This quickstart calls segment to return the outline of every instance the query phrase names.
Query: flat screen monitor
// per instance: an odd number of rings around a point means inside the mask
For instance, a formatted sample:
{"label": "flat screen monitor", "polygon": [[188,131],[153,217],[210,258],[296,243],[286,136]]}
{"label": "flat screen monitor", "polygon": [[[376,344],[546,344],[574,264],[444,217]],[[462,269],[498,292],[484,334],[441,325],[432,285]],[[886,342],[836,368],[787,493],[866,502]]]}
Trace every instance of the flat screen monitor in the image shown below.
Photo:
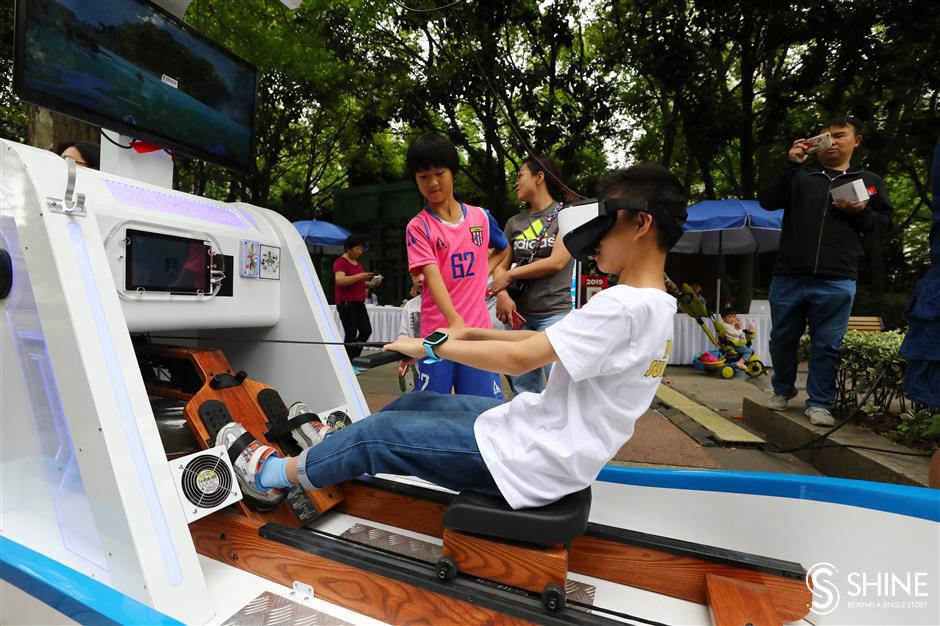
{"label": "flat screen monitor", "polygon": [[185,154],[241,171],[247,170],[253,156],[253,127],[257,74],[254,67],[147,0],[98,1],[94,0],[18,0],[16,9],[14,91],[23,100],[105,128]]}
{"label": "flat screen monitor", "polygon": [[158,233],[128,229],[126,233],[127,242],[125,264],[125,290],[132,291],[142,290],[185,294],[209,293],[211,265],[209,248],[204,241]]}

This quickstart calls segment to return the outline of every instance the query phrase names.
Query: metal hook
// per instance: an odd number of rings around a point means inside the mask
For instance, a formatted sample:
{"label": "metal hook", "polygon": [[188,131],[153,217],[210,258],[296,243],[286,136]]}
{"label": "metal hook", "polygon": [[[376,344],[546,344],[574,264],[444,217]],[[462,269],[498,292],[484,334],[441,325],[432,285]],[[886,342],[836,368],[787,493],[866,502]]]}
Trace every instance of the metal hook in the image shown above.
{"label": "metal hook", "polygon": [[84,214],[85,210],[85,194],[79,193],[75,193],[75,199],[72,197],[75,190],[75,184],[77,172],[77,167],[74,159],[67,158],[68,176],[67,186],[64,198],[64,212],[69,213],[77,213]]}

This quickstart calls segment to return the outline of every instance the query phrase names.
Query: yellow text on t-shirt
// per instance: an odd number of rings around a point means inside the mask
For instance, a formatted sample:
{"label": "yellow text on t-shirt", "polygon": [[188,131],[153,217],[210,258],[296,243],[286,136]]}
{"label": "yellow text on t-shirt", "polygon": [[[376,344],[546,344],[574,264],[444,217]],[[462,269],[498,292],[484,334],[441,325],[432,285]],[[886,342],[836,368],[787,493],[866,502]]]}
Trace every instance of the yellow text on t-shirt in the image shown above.
{"label": "yellow text on t-shirt", "polygon": [[661,359],[653,360],[649,365],[643,377],[661,377],[663,374],[667,364],[669,353],[670,355],[672,344],[672,340],[667,340],[665,351]]}

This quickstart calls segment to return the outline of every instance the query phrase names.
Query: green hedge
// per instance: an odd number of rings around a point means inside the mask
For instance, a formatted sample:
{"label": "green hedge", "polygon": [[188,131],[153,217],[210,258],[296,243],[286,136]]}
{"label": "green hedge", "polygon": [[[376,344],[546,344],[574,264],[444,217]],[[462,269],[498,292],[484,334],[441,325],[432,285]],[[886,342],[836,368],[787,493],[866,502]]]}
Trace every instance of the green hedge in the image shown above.
{"label": "green hedge", "polygon": [[[887,431],[892,438],[904,444],[937,440],[940,436],[940,411],[912,403],[903,395],[905,359],[898,353],[905,334],[897,331],[879,332],[861,332],[850,330],[845,335],[842,344],[843,353],[836,379],[836,396],[833,411],[837,416],[846,416],[857,410],[874,430],[881,432]],[[877,388],[864,406],[859,405],[884,367],[888,368]],[[809,336],[803,336],[800,345],[800,358],[805,361],[809,355]]]}

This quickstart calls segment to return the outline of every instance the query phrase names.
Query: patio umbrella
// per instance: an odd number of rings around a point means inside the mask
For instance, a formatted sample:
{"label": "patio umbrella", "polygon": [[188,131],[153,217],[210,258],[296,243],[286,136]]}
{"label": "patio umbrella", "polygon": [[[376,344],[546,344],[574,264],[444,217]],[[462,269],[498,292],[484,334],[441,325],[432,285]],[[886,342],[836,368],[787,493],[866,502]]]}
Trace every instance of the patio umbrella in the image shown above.
{"label": "patio umbrella", "polygon": [[721,298],[721,280],[723,272],[721,257],[726,254],[744,254],[773,251],[778,248],[783,216],[783,211],[767,211],[755,200],[723,199],[704,201],[689,207],[683,235],[670,251],[678,253],[699,253],[719,256],[718,303]]}
{"label": "patio umbrella", "polygon": [[344,243],[351,233],[344,228],[328,222],[317,220],[304,220],[295,222],[293,224],[300,234],[309,248],[324,247],[341,247]]}

